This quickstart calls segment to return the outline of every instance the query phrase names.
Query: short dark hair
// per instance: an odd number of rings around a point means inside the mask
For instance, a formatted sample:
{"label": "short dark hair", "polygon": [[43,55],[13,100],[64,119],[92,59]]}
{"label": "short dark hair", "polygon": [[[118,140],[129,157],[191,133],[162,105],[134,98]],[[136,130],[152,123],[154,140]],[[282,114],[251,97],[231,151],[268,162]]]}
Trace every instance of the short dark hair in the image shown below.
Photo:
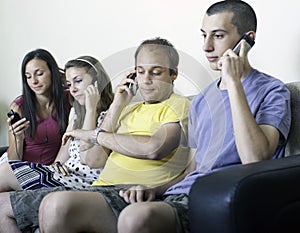
{"label": "short dark hair", "polygon": [[239,0],[224,0],[226,1],[221,1],[213,4],[207,9],[206,13],[208,16],[213,15],[219,13],[228,12],[232,12],[233,14],[232,20],[231,23],[237,27],[237,32],[241,35],[249,31],[253,31],[256,32],[257,28],[257,18],[255,12],[251,6],[247,3],[243,1]]}
{"label": "short dark hair", "polygon": [[170,67],[169,66],[170,71],[170,75],[174,74],[174,70],[178,67],[179,61],[179,55],[177,51],[173,45],[167,40],[159,37],[156,37],[156,38],[143,41],[138,47],[136,51],[134,56],[135,58],[135,64],[137,60],[137,57],[142,48],[143,48],[146,46],[154,46],[154,49],[158,49],[156,48],[162,49],[165,51],[169,59],[169,63]]}

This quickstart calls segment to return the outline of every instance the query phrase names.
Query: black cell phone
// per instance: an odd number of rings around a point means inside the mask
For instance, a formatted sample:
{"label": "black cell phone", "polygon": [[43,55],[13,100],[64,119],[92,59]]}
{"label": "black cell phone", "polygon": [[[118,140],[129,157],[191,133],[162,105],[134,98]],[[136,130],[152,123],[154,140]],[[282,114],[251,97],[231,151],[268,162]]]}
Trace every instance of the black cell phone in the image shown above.
{"label": "black cell phone", "polygon": [[[136,96],[137,89],[138,91],[138,85],[136,84],[128,83],[127,85],[131,90],[134,96],[135,94]],[[133,80],[137,79],[136,78],[136,73],[132,73],[128,75],[127,78],[129,78]]]}
{"label": "black cell phone", "polygon": [[238,56],[240,51],[241,46],[241,42],[244,38],[245,39],[247,43],[246,44],[246,53],[248,53],[248,51],[252,48],[255,43],[255,42],[249,35],[245,34],[242,37],[237,43],[234,47],[233,50]]}
{"label": "black cell phone", "polygon": [[12,120],[11,119],[11,124],[13,124],[20,120],[21,119],[20,115],[16,112],[14,112],[11,108],[10,112],[7,113],[8,118],[9,117],[14,116]]}

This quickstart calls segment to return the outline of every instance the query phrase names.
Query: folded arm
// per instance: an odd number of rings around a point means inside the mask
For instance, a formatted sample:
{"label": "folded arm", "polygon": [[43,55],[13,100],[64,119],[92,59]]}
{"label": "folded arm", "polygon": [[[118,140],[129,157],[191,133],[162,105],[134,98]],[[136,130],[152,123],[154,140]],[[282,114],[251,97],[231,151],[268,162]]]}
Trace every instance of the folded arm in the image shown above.
{"label": "folded arm", "polygon": [[195,149],[190,148],[189,153],[186,155],[182,155],[185,156],[189,156],[187,166],[184,172],[180,175],[171,181],[156,187],[147,187],[142,185],[132,186],[132,187],[128,189],[124,189],[119,192],[119,195],[124,198],[124,199],[127,203],[131,203],[149,201],[153,201],[157,198],[161,197],[168,188],[184,179],[186,175],[195,170],[196,169],[195,150]]}

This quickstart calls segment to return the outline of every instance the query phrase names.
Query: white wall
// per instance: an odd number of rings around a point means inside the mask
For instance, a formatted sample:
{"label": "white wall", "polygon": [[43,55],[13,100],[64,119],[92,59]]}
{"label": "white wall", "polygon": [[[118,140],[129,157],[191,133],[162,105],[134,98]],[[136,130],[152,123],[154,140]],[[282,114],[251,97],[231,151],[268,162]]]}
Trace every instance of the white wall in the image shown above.
{"label": "white wall", "polygon": [[[133,66],[133,50],[142,40],[159,36],[166,38],[180,51],[181,58],[180,69],[181,73],[177,82],[176,91],[180,92],[184,84],[188,85],[189,94],[196,93],[214,79],[218,75],[210,71],[202,52],[201,22],[205,11],[209,5],[216,1],[208,0],[114,0],[25,0],[0,0],[0,28],[1,32],[0,49],[0,112],[0,145],[7,145],[7,130],[6,115],[11,101],[21,93],[21,87],[20,64],[25,54],[31,50],[40,47],[49,50],[55,57],[61,68],[67,60],[86,54],[95,56],[101,61],[115,82],[122,72]],[[300,8],[300,2],[296,0],[290,0],[286,2],[275,0],[245,0],[253,6],[257,13],[258,19],[258,28],[256,44],[249,55],[253,66],[273,75],[286,82],[300,80],[300,45],[299,41],[300,33],[300,25],[297,21]]]}

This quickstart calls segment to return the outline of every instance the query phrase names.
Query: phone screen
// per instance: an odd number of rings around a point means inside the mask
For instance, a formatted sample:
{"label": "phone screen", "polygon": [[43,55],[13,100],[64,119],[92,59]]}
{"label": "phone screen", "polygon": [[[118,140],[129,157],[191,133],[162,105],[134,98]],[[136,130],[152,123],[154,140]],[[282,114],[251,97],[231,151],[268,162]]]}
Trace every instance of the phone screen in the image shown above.
{"label": "phone screen", "polygon": [[252,48],[255,43],[255,42],[249,35],[245,34],[242,37],[234,47],[233,50],[236,54],[239,54],[241,46],[241,42],[244,38],[245,39],[247,43],[246,44],[246,53],[248,53],[248,51]]}

